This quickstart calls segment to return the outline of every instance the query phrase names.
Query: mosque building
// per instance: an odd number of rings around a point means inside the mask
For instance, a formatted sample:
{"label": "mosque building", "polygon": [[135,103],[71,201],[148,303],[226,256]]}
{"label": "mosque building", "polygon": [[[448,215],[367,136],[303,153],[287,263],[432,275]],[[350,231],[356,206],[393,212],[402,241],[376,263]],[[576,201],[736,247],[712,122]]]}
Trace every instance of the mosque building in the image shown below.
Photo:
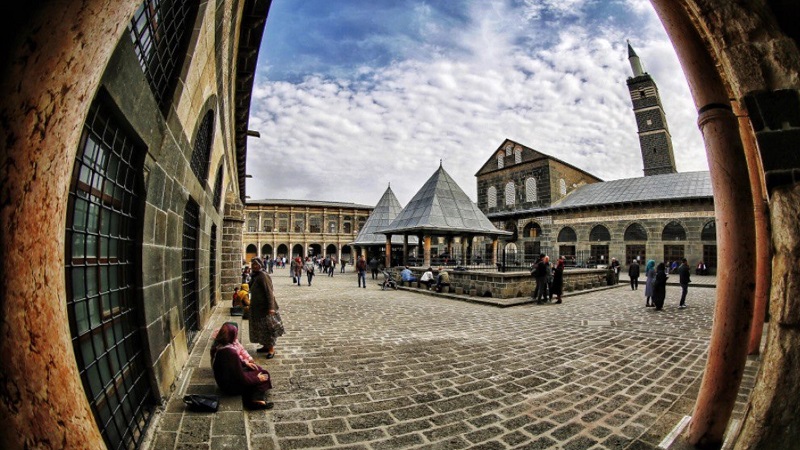
{"label": "mosque building", "polygon": [[709,172],[677,172],[671,138],[659,93],[653,78],[643,70],[639,57],[629,44],[628,49],[633,75],[627,82],[636,119],[644,169],[644,177],[606,181],[555,157],[506,138],[477,173],[478,206],[497,227],[513,233],[501,249],[510,263],[526,267],[540,254],[566,257],[568,264],[582,267],[606,264],[614,257],[626,266],[634,260],[677,261],[685,257],[694,267],[702,260],[712,272],[716,266],[717,254],[713,195]]}

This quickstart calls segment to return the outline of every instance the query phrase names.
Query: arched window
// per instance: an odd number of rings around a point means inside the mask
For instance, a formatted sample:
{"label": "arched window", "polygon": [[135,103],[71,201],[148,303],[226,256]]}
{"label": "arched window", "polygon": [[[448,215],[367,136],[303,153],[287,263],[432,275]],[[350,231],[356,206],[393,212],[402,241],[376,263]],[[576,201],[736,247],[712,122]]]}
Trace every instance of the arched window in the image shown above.
{"label": "arched window", "polygon": [[577,237],[576,233],[573,228],[569,227],[565,227],[559,231],[557,242],[577,242]]}
{"label": "arched window", "polygon": [[182,1],[145,0],[136,11],[133,17],[130,29],[135,53],[156,101],[164,113],[171,104],[172,95],[177,85],[194,25],[199,2]]}
{"label": "arched window", "polygon": [[513,206],[515,203],[516,192],[515,185],[513,181],[509,181],[505,187],[505,204],[508,206]]}
{"label": "arched window", "polygon": [[566,181],[562,178],[560,179],[559,180],[559,191],[562,196],[564,196],[567,194],[567,190]]}
{"label": "arched window", "polygon": [[513,149],[513,145],[509,144],[508,144],[504,147],[505,151],[505,156],[511,156]]}
{"label": "arched window", "polygon": [[713,220],[706,223],[703,227],[701,234],[701,241],[716,241],[716,225],[714,220]]}
{"label": "arched window", "polygon": [[141,270],[141,237],[136,235],[141,228],[144,199],[142,170],[146,148],[120,124],[101,100],[90,106],[75,158],[66,212],[65,261],[66,305],[74,357],[86,396],[108,448],[130,448],[144,433],[144,427],[152,413],[152,396],[146,351],[148,346],[142,337],[141,308],[138,298],[141,286],[135,281]]}
{"label": "arched window", "polygon": [[682,225],[675,221],[672,221],[665,226],[662,233],[662,241],[675,241],[686,240],[686,232]]}
{"label": "arched window", "polygon": [[193,172],[200,182],[204,184],[207,179],[208,175],[212,141],[213,140],[214,116],[213,110],[209,110],[203,118],[195,138],[195,142],[191,158],[190,165]]}
{"label": "arched window", "polygon": [[522,162],[522,151],[521,147],[516,147],[514,151],[515,163],[518,164]]}
{"label": "arched window", "polygon": [[223,165],[220,165],[216,175],[214,190],[214,194],[213,203],[215,208],[219,211],[221,207],[221,199],[223,179]]}
{"label": "arched window", "polygon": [[487,207],[490,208],[496,208],[497,206],[497,191],[495,187],[494,186],[490,186],[487,190]]}
{"label": "arched window", "polygon": [[538,197],[537,180],[532,177],[526,179],[525,183],[526,201],[529,202],[534,202],[538,201]]}
{"label": "arched window", "polygon": [[595,225],[590,232],[590,241],[596,242],[599,241],[610,241],[611,239],[609,230],[605,226],[601,225]]}
{"label": "arched window", "polygon": [[526,225],[523,232],[525,238],[536,238],[542,236],[542,230],[539,224],[535,222],[531,222]]}
{"label": "arched window", "polygon": [[502,152],[501,152],[497,154],[497,163],[498,169],[500,169],[504,168],[504,156]]}
{"label": "arched window", "polygon": [[625,241],[647,241],[647,232],[641,224],[637,223],[632,223],[634,224],[629,225],[625,231],[624,238]]}

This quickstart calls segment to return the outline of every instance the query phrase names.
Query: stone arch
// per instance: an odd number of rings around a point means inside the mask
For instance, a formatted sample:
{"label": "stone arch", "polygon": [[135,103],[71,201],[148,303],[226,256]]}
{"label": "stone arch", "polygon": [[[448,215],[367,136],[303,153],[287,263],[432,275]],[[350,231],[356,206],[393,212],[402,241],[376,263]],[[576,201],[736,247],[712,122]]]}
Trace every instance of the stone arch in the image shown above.
{"label": "stone arch", "polygon": [[290,256],[288,246],[285,244],[279,244],[276,249],[276,257],[284,257],[288,258]]}
{"label": "stone arch", "polygon": [[624,241],[647,241],[648,237],[648,234],[645,228],[638,222],[634,222],[629,225],[625,230],[624,235]]}
{"label": "stone arch", "polygon": [[716,242],[717,238],[716,233],[716,221],[712,220],[705,223],[702,228],[700,237],[701,241],[712,241]]}
{"label": "stone arch", "polygon": [[605,225],[599,224],[593,227],[590,231],[589,235],[589,239],[591,242],[604,241],[611,241],[611,235],[609,230]]}
{"label": "stone arch", "polygon": [[325,250],[325,254],[328,255],[336,255],[337,253],[337,246],[333,244],[328,244]]}
{"label": "stone arch", "polygon": [[539,238],[542,234],[542,229],[540,225],[536,222],[530,222],[526,224],[523,230],[523,237],[528,238]]}
{"label": "stone arch", "polygon": [[685,241],[687,237],[686,229],[677,221],[671,221],[665,225],[662,231],[661,239],[664,241]]}
{"label": "stone arch", "polygon": [[268,244],[264,244],[261,249],[261,255],[265,257],[265,255],[270,258],[274,257],[273,253],[273,249],[272,245]]}
{"label": "stone arch", "polygon": [[321,244],[317,243],[313,243],[309,245],[309,255],[317,256],[322,255],[322,248]]}
{"label": "stone arch", "polygon": [[560,242],[577,242],[577,235],[575,231],[572,227],[566,227],[563,228],[559,231],[557,241]]}
{"label": "stone arch", "polygon": [[295,244],[292,248],[291,256],[293,257],[298,256],[305,257],[304,251],[303,249],[303,245],[299,244]]}

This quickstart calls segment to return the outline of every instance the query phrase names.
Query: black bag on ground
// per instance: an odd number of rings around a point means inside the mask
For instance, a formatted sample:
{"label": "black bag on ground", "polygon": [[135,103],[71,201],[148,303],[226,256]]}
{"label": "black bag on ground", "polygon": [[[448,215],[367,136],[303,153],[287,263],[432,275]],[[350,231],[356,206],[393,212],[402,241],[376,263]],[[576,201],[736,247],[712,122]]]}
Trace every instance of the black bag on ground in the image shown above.
{"label": "black bag on ground", "polygon": [[188,409],[197,412],[216,412],[219,407],[219,398],[215,395],[209,395],[191,394],[183,397],[183,400]]}

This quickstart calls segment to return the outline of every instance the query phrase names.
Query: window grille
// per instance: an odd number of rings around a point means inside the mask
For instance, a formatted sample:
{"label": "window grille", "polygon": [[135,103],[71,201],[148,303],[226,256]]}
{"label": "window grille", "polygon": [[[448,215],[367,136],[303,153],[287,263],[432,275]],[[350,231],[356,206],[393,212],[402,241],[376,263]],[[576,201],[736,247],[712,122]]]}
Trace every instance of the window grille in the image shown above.
{"label": "window grille", "polygon": [[188,0],[146,0],[139,7],[133,17],[130,28],[131,37],[136,55],[157,103],[163,112],[171,103],[171,97],[177,85],[197,12],[199,2]]}
{"label": "window grille", "polygon": [[518,164],[522,162],[522,150],[520,147],[516,147],[514,151],[515,163]]}
{"label": "window grille", "polygon": [[497,154],[497,165],[498,169],[500,169],[504,168],[504,156],[502,152]]}
{"label": "window grille", "polygon": [[497,206],[497,191],[495,187],[494,186],[490,186],[487,190],[487,207],[490,208],[496,208]]}
{"label": "window grille", "polygon": [[662,241],[671,241],[686,240],[686,232],[682,225],[675,221],[672,221],[665,226],[662,233]]}
{"label": "window grille", "polygon": [[141,334],[140,309],[135,282],[141,263],[138,257],[141,251],[136,236],[141,227],[141,213],[142,203],[140,179],[145,149],[136,144],[117,123],[108,109],[98,102],[90,107],[74,165],[67,210],[65,268],[67,309],[72,342],[79,373],[96,422],[108,448],[113,449],[131,449],[140,445],[152,413],[153,402],[144,350],[146,346]]}
{"label": "window grille", "polygon": [[515,206],[515,199],[516,191],[514,182],[511,181],[506,184],[505,189],[505,204],[508,206]]}
{"label": "window grille", "polygon": [[266,232],[272,232],[273,230],[273,221],[270,219],[263,221],[263,231]]}
{"label": "window grille", "polygon": [[611,239],[609,230],[605,226],[601,225],[596,225],[590,232],[590,241],[596,242],[597,241],[610,241]]}
{"label": "window grille", "polygon": [[701,232],[701,241],[716,241],[716,226],[715,221],[712,220],[705,224]]}
{"label": "window grille", "polygon": [[647,232],[641,224],[637,223],[632,223],[626,230],[624,236],[624,241],[647,241]]}
{"label": "window grille", "polygon": [[562,178],[563,179],[559,179],[559,190],[561,195],[564,196],[567,194],[567,188],[565,180]]}
{"label": "window grille", "polygon": [[190,167],[195,175],[201,183],[205,183],[208,177],[210,159],[213,136],[213,131],[214,116],[213,111],[209,110],[206,114],[203,119],[197,133],[190,163]]}
{"label": "window grille", "polygon": [[570,227],[565,227],[559,232],[557,242],[577,242],[577,236],[575,230]]}
{"label": "window grille", "polygon": [[[217,258],[217,227],[214,223],[211,228],[210,245],[209,264],[211,295],[212,299],[216,299],[216,293],[218,289],[217,266],[216,268]],[[216,300],[212,302],[216,305]]]}
{"label": "window grille", "polygon": [[222,205],[221,204],[222,187],[223,179],[223,167],[221,164],[217,172],[215,184],[214,189],[214,194],[213,203],[217,211],[220,211]]}
{"label": "window grille", "polygon": [[199,221],[199,206],[194,200],[190,199],[186,206],[184,214],[183,237],[182,274],[183,304],[183,316],[188,348],[192,348],[198,329],[199,297],[198,288],[197,265]]}
{"label": "window grille", "polygon": [[510,144],[505,147],[505,155],[507,156],[511,156],[513,150],[513,146]]}
{"label": "window grille", "polygon": [[534,202],[538,201],[538,197],[537,182],[535,178],[528,178],[525,183],[526,195],[526,202]]}
{"label": "window grille", "polygon": [[336,221],[332,221],[330,222],[329,223],[329,233],[333,234],[337,233],[337,223]]}

